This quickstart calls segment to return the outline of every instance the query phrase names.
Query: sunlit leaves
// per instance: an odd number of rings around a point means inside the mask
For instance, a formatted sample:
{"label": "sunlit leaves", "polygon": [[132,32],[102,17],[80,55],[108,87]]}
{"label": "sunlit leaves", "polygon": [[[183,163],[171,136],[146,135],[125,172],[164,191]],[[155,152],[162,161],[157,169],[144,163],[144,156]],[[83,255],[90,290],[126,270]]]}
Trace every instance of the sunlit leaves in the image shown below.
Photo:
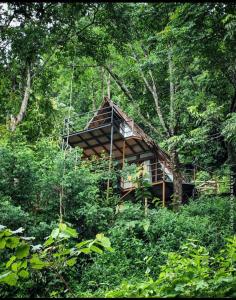
{"label": "sunlit leaves", "polygon": [[[64,223],[60,223],[57,228],[53,229],[51,234],[47,239],[43,245],[31,245],[32,238],[19,237],[14,235],[23,233],[22,227],[17,231],[12,231],[3,226],[0,227],[1,241],[1,246],[0,251],[4,251],[5,255],[9,256],[8,260],[0,265],[0,284],[6,284],[15,286],[20,279],[25,280],[29,278],[32,270],[38,271],[47,269],[53,272],[55,270],[59,268],[64,270],[67,267],[72,268],[77,262],[77,258],[81,253],[88,254],[93,252],[95,253],[102,254],[104,249],[109,251],[113,251],[109,239],[102,234],[97,234],[96,239],[85,241],[75,244],[75,247],[69,248],[68,243],[68,239],[74,239],[78,237],[76,230],[75,230]],[[31,253],[31,246],[34,253]],[[10,253],[7,249],[11,249]]]}
{"label": "sunlit leaves", "polygon": [[235,144],[236,146],[236,113],[231,113],[225,121],[222,126],[222,134],[225,136],[226,140],[227,140]]}
{"label": "sunlit leaves", "polygon": [[17,247],[16,252],[16,257],[19,259],[21,259],[28,256],[29,254],[30,247],[29,245],[25,243],[22,243]]}

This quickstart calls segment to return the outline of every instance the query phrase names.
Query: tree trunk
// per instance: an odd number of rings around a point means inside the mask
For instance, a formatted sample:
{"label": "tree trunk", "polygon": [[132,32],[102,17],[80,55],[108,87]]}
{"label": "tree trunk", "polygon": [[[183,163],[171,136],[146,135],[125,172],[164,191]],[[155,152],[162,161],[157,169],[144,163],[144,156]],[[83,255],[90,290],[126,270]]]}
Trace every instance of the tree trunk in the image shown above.
{"label": "tree trunk", "polygon": [[26,113],[27,108],[28,104],[29,97],[30,95],[31,81],[30,66],[28,66],[27,71],[27,77],[25,90],[24,95],[24,97],[22,101],[20,110],[17,116],[15,116],[11,115],[10,126],[10,130],[13,131],[15,130],[17,125],[22,121]]}
{"label": "tree trunk", "polygon": [[110,84],[111,83],[110,80],[110,74],[108,71],[107,78],[107,93],[108,99],[111,99]]}
{"label": "tree trunk", "polygon": [[181,172],[179,159],[178,154],[176,150],[174,150],[171,154],[172,169],[173,173],[173,188],[174,192],[173,197],[173,208],[176,212],[178,210],[180,205],[181,205],[182,201],[183,192],[182,187],[182,176]]}
{"label": "tree trunk", "polygon": [[232,143],[228,143],[227,146],[228,158],[228,162],[230,166],[230,172],[232,177],[231,178],[232,181],[231,186],[231,191],[235,197],[236,195],[236,147]]}
{"label": "tree trunk", "polygon": [[[231,176],[232,176],[231,180],[234,181],[230,184],[232,184],[231,188],[231,192],[233,192],[233,195],[236,196],[236,145],[230,142],[228,142],[227,145],[228,158],[228,162],[230,165]],[[235,90],[232,100],[230,108],[230,113],[235,113],[236,111],[236,86],[234,86],[234,90]]]}

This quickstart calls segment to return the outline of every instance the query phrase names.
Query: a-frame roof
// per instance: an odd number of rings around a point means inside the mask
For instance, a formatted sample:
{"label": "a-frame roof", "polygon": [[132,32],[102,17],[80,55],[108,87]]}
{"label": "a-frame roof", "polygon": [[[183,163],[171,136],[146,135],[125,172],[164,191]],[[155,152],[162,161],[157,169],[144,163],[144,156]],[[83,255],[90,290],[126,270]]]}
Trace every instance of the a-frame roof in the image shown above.
{"label": "a-frame roof", "polygon": [[110,149],[110,140],[109,140],[111,124],[111,111],[113,111],[114,134],[113,139],[113,145],[114,149],[113,154],[114,158],[122,159],[123,155],[123,142],[124,138],[120,132],[119,126],[123,121],[131,128],[132,126],[132,135],[127,138],[125,138],[127,147],[125,157],[135,155],[142,155],[146,152],[152,152],[162,160],[166,161],[169,166],[169,155],[163,151],[154,141],[151,137],[150,137],[135,123],[133,119],[128,116],[121,108],[107,97],[105,97],[99,108],[87,124],[83,131],[73,133],[69,135],[69,143],[72,147],[79,146],[84,149],[84,155],[88,157],[93,154],[97,155],[104,151],[109,153]]}
{"label": "a-frame roof", "polygon": [[131,123],[133,123],[133,131],[134,135],[140,138],[146,142],[150,147],[156,149],[161,157],[163,160],[170,161],[170,158],[168,154],[159,147],[151,137],[147,135],[139,125],[135,123],[133,119],[129,117],[128,116],[124,111],[122,111],[120,107],[107,97],[104,97],[104,99],[102,103],[101,104],[99,109],[103,109],[105,107],[109,106],[113,106],[118,113],[124,121]]}

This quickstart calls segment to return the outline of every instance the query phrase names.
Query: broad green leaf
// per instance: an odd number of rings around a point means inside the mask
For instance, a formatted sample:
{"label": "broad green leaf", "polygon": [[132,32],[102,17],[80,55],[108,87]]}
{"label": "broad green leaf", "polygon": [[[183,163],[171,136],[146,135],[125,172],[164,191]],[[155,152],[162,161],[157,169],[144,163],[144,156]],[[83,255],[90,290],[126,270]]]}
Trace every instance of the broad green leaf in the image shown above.
{"label": "broad green leaf", "polygon": [[63,223],[60,223],[59,226],[59,230],[61,231],[65,231],[67,229],[67,225]]}
{"label": "broad green leaf", "polygon": [[53,257],[58,257],[70,254],[71,250],[72,249],[65,249],[63,250],[59,250],[57,253],[53,254]]}
{"label": "broad green leaf", "polygon": [[18,274],[20,277],[24,278],[28,278],[29,276],[29,272],[25,270],[21,270]]}
{"label": "broad green leaf", "polygon": [[8,272],[6,272],[2,274],[0,274],[0,281],[6,277],[13,272],[10,271]]}
{"label": "broad green leaf", "polygon": [[23,260],[25,261],[21,262],[21,268],[27,268],[27,263],[28,265],[27,260]]}
{"label": "broad green leaf", "polygon": [[8,237],[6,236],[11,236],[12,235],[12,231],[8,229],[7,229],[3,232],[4,234],[4,236]]}
{"label": "broad green leaf", "polygon": [[16,257],[17,256],[12,256],[6,264],[6,268],[9,268],[14,261],[15,261]]}
{"label": "broad green leaf", "polygon": [[79,250],[81,252],[87,254],[91,252],[92,251],[88,248],[83,248]]}
{"label": "broad green leaf", "polygon": [[7,238],[6,239],[6,247],[12,249],[16,248],[18,245],[20,241],[21,240],[17,237],[9,237]]}
{"label": "broad green leaf", "polygon": [[20,264],[19,264],[16,262],[12,264],[11,267],[12,271],[17,272],[18,268]]}
{"label": "broad green leaf", "polygon": [[97,253],[102,254],[103,252],[101,249],[93,245],[90,247],[91,250]]}
{"label": "broad green leaf", "polygon": [[37,254],[34,254],[32,258],[30,260],[31,267],[34,269],[42,269],[47,266],[48,266],[48,263],[44,262],[39,258]]}
{"label": "broad green leaf", "polygon": [[0,241],[0,249],[4,249],[6,244],[6,242],[5,238],[1,238]]}
{"label": "broad green leaf", "polygon": [[45,241],[44,246],[46,246],[46,247],[50,245],[54,242],[54,238],[51,236]]}
{"label": "broad green leaf", "polygon": [[111,252],[115,252],[115,250],[111,247],[106,247],[106,251],[107,250]]}
{"label": "broad green leaf", "polygon": [[57,229],[53,229],[51,235],[52,238],[56,239],[58,237],[59,233],[59,228],[55,228]]}
{"label": "broad green leaf", "polygon": [[105,237],[104,234],[97,234],[96,237],[97,240],[101,242],[102,246],[106,248],[111,246],[111,244],[109,238]]}
{"label": "broad green leaf", "polygon": [[104,234],[102,233],[100,233],[96,235],[96,239],[100,241],[104,238]]}
{"label": "broad green leaf", "polygon": [[28,244],[24,243],[23,243],[19,245],[16,250],[16,257],[20,259],[28,256],[29,254],[30,246]]}
{"label": "broad green leaf", "polygon": [[77,244],[76,245],[76,246],[78,249],[87,244],[91,242],[93,240],[86,240],[88,241],[83,241]]}
{"label": "broad green leaf", "polygon": [[68,226],[64,232],[68,234],[70,234],[68,235],[74,238],[77,238],[78,236],[78,234],[75,229],[73,229],[69,227]]}
{"label": "broad green leaf", "polygon": [[11,286],[15,286],[17,282],[18,278],[17,274],[10,272],[12,273],[7,273],[7,275],[5,274],[7,276],[0,276],[0,282],[6,283],[7,284]]}
{"label": "broad green leaf", "polygon": [[72,266],[75,265],[76,261],[77,263],[77,258],[72,258],[68,260],[67,259],[66,263],[68,266]]}

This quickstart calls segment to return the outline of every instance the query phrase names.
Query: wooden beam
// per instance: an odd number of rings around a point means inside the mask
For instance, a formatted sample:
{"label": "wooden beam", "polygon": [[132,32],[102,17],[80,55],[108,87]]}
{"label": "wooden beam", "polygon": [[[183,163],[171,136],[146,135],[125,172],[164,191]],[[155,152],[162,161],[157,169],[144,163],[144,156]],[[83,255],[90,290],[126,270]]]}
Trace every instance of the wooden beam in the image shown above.
{"label": "wooden beam", "polygon": [[122,165],[122,170],[124,168],[125,162],[125,148],[126,142],[124,138],[123,143],[123,152]]}
{"label": "wooden beam", "polygon": [[[70,134],[69,137],[76,136],[80,136],[79,134],[81,133],[88,132],[96,130],[103,128],[105,128],[111,126],[111,123],[107,124],[102,126],[100,126],[93,128],[90,129],[90,128],[83,130],[75,132]],[[63,136],[63,139],[66,139],[67,138],[67,134],[66,136]]]}
{"label": "wooden beam", "polygon": [[[142,153],[138,153],[132,154],[134,153],[127,155],[126,154],[126,158],[128,158],[134,156],[139,156],[137,155],[141,156],[139,155],[147,153],[145,152],[140,152]],[[122,160],[123,156],[121,156],[119,157],[115,158],[118,160]],[[144,159],[139,157],[136,161],[143,161]],[[151,157],[145,157],[146,160],[153,157],[154,156],[149,156]]]}
{"label": "wooden beam", "polygon": [[162,206],[165,207],[165,201],[166,191],[165,182],[163,179],[162,192]]}
{"label": "wooden beam", "polygon": [[[116,150],[118,150],[122,155],[122,152],[115,142],[113,138],[113,144],[116,148]],[[103,137],[104,135],[109,139],[108,135],[101,129],[101,131],[104,133]]]}
{"label": "wooden beam", "polygon": [[127,138],[126,140],[126,144],[131,151],[132,153],[132,155],[136,155],[140,153],[134,151],[131,147],[133,146],[129,144]]}
{"label": "wooden beam", "polygon": [[148,149],[145,149],[142,144],[139,140],[140,139],[135,139],[137,143],[143,151],[148,151]]}
{"label": "wooden beam", "polygon": [[[72,142],[69,144],[73,145],[77,144],[82,141],[75,141],[77,142]],[[104,136],[104,134],[96,136],[97,140],[98,139]],[[89,142],[95,139],[91,138],[90,138],[85,140],[88,142]],[[79,134],[78,137],[81,137]],[[88,133],[91,134],[91,132]],[[109,143],[109,142],[110,141],[106,142]]]}
{"label": "wooden beam", "polygon": [[90,133],[94,139],[95,140],[96,140],[98,144],[96,145],[90,146],[90,148],[88,149],[95,148],[98,146],[101,146],[105,151],[109,151],[108,150],[105,146],[104,148],[105,144],[100,143],[96,136],[95,137],[91,131]]}
{"label": "wooden beam", "polygon": [[[95,154],[99,155],[99,154],[95,149],[91,149]],[[85,142],[89,147],[89,144],[85,141],[87,140],[84,140],[81,136],[82,141]]]}

